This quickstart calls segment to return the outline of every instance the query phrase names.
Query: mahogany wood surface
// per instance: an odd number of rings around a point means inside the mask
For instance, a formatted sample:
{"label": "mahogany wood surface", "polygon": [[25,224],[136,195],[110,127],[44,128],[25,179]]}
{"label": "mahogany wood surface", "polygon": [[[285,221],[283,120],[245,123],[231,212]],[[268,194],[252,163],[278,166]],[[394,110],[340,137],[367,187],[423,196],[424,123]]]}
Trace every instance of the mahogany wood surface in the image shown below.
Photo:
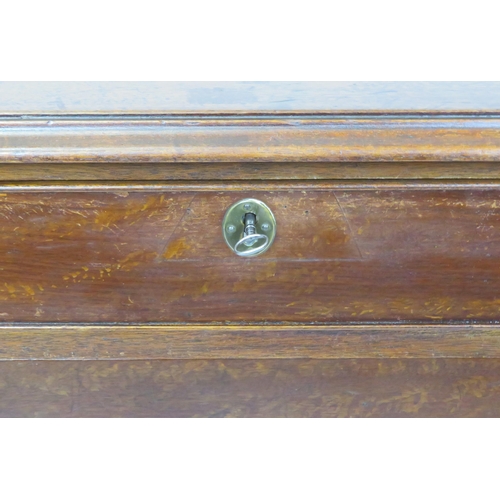
{"label": "mahogany wood surface", "polygon": [[229,181],[294,180],[376,180],[380,179],[403,180],[411,179],[418,180],[473,180],[500,179],[500,164],[496,162],[454,162],[317,162],[303,163],[299,162],[249,163],[239,162],[197,163],[80,163],[38,164],[0,163],[0,182],[31,181],[41,181],[49,183],[55,181],[85,181],[89,182],[104,181],[140,182],[145,181]]}
{"label": "mahogany wood surface", "polygon": [[219,417],[500,417],[500,360],[423,359],[419,360],[399,359],[302,360],[284,359],[251,360],[195,360],[146,361],[52,361],[0,362],[0,416],[7,417]]}
{"label": "mahogany wood surface", "polygon": [[[1,318],[3,322],[107,322],[244,323],[281,322],[306,323],[393,322],[442,323],[446,321],[496,322],[498,315],[500,282],[498,233],[500,229],[499,188],[494,184],[483,186],[439,184],[434,186],[347,184],[337,188],[335,183],[288,184],[286,190],[279,181],[272,191],[267,183],[257,192],[242,184],[235,192],[230,187],[203,185],[186,190],[183,186],[130,190],[126,187],[88,189],[75,185],[73,189],[42,186],[0,190],[2,278],[0,285]],[[229,205],[246,196],[260,198],[272,208],[277,221],[277,236],[272,248],[257,258],[243,259],[233,254],[222,239],[221,220]]]}
{"label": "mahogany wood surface", "polygon": [[[225,417],[500,417],[500,200],[500,82],[170,82],[0,82],[0,417],[62,417]],[[253,196],[269,204],[277,219],[277,237],[268,252],[252,259],[237,258],[223,241],[221,223],[226,209],[236,200]]]}
{"label": "mahogany wood surface", "polygon": [[425,358],[500,358],[500,329],[495,325],[452,324],[434,325],[413,325],[397,323],[393,324],[371,324],[315,326],[307,325],[241,325],[237,326],[209,325],[110,325],[96,324],[90,325],[30,324],[0,325],[0,371],[4,360],[131,360],[172,359],[310,359]]}
{"label": "mahogany wood surface", "polygon": [[223,116],[176,117],[172,116],[146,117],[94,117],[90,116],[42,117],[0,117],[0,163],[86,163],[113,162],[118,163],[183,162],[326,162],[417,161],[500,161],[500,115],[444,115],[431,116],[398,115],[366,116],[251,116],[243,118],[235,115]]}
{"label": "mahogany wood surface", "polygon": [[212,82],[0,82],[0,162],[29,163],[63,163],[255,162],[486,161],[500,161],[500,83],[494,82]]}

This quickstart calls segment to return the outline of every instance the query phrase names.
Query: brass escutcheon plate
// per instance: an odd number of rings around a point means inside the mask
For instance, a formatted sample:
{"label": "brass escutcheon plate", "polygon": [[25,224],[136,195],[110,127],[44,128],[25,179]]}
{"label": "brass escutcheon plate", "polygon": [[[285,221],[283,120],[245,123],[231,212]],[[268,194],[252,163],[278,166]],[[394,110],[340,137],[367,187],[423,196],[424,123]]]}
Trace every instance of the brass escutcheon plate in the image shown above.
{"label": "brass escutcheon plate", "polygon": [[[244,257],[250,257],[259,255],[266,251],[272,244],[276,235],[276,220],[270,208],[263,202],[259,200],[251,198],[247,198],[239,201],[231,206],[226,212],[222,224],[222,229],[224,238],[228,246],[238,255]],[[244,223],[245,215],[249,213],[256,215],[255,234],[254,238],[247,236],[245,240],[245,225]],[[249,240],[254,242],[248,245]]]}

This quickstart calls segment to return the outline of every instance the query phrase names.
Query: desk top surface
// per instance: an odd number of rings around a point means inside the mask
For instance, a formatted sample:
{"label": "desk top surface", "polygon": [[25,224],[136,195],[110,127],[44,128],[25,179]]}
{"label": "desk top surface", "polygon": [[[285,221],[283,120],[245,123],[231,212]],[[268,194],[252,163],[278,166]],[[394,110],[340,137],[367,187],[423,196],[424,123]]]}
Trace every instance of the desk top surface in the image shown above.
{"label": "desk top surface", "polygon": [[386,113],[409,112],[421,113],[476,112],[495,113],[500,112],[500,82],[0,82],[0,115],[35,114],[126,114],[175,113],[182,114],[205,113],[281,114],[294,113]]}

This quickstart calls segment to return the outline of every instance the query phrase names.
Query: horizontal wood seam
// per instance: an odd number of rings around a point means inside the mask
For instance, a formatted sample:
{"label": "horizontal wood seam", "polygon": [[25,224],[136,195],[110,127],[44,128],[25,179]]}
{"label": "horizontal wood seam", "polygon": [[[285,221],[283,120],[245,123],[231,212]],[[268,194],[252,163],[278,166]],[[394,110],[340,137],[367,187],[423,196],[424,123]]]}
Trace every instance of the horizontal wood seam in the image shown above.
{"label": "horizontal wood seam", "polygon": [[500,180],[480,180],[474,181],[462,179],[448,180],[441,179],[431,180],[396,180],[390,179],[369,181],[368,179],[339,181],[335,180],[312,180],[302,181],[298,180],[240,181],[166,181],[162,182],[154,181],[116,181],[105,182],[101,181],[58,181],[4,182],[0,183],[0,190],[5,191],[55,191],[59,192],[72,191],[113,191],[117,190],[130,191],[160,191],[164,190],[181,191],[276,191],[313,189],[317,191],[344,190],[357,190],[370,191],[383,189],[398,190],[426,190],[430,189],[449,190],[472,189],[483,190],[496,189],[500,188]]}

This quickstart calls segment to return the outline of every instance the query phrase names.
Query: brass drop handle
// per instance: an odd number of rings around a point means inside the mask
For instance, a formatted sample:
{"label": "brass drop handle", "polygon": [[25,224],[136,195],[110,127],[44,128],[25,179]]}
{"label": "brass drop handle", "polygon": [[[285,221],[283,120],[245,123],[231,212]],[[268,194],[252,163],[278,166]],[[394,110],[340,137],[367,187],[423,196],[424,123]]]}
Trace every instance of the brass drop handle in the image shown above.
{"label": "brass drop handle", "polygon": [[[246,213],[244,217],[244,229],[243,233],[244,235],[236,244],[234,248],[235,253],[240,256],[248,256],[260,254],[261,250],[267,246],[269,239],[267,235],[257,233],[256,226],[256,215],[252,213]],[[259,246],[255,247],[254,244],[260,241],[262,242]],[[243,246],[247,247],[247,251],[243,249]]]}
{"label": "brass drop handle", "polygon": [[259,255],[268,249],[274,240],[276,233],[276,222],[274,216],[268,206],[260,200],[252,199],[244,199],[231,206],[227,211],[224,217],[223,224],[223,233],[225,240],[228,245],[238,256],[247,257]]}

